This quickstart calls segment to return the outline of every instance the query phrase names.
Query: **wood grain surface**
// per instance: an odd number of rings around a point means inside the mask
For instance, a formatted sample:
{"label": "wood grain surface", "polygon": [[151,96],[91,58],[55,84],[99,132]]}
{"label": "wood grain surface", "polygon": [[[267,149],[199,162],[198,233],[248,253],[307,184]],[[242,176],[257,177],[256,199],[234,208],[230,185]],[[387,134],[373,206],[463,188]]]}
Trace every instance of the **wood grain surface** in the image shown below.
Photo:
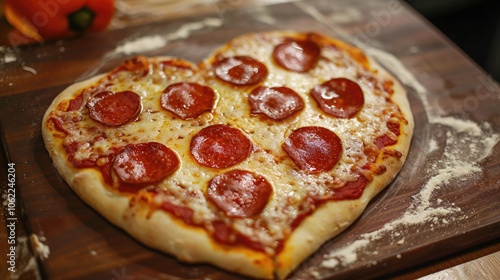
{"label": "wood grain surface", "polygon": [[[119,44],[146,36],[159,36],[170,39],[164,47],[140,53],[146,55],[172,55],[198,62],[216,48],[237,35],[249,32],[282,29],[320,32],[383,51],[395,57],[425,90],[424,97],[412,83],[406,84],[416,124],[415,133],[407,163],[395,181],[371,203],[361,218],[342,234],[327,243],[292,275],[290,279],[311,279],[313,271],[322,279],[357,279],[378,277],[411,278],[422,275],[410,273],[419,267],[484,244],[497,251],[500,234],[500,145],[492,145],[491,155],[483,159],[469,158],[476,154],[465,149],[460,155],[465,161],[476,162],[480,171],[456,180],[444,181],[434,193],[444,204],[461,209],[451,216],[439,216],[438,220],[448,219],[446,223],[429,221],[396,229],[404,236],[404,243],[390,233],[375,240],[367,247],[357,252],[357,262],[330,268],[321,267],[326,254],[358,240],[364,234],[379,230],[405,213],[432,176],[431,163],[441,163],[451,140],[450,134],[467,139],[465,132],[453,132],[447,126],[431,121],[432,114],[459,119],[489,131],[489,136],[500,134],[500,93],[498,85],[442,35],[404,4],[392,0],[362,1],[323,1],[315,0],[246,7],[228,6],[223,10],[213,10],[207,14],[172,20],[164,20],[106,31],[48,43],[7,49],[16,60],[8,63],[0,55],[0,125],[3,148],[2,164],[16,163],[18,237],[26,238],[35,234],[50,251],[49,257],[40,256],[32,245],[19,254],[17,275],[7,274],[13,279],[33,279],[39,277],[46,279],[245,279],[210,266],[202,264],[191,265],[178,262],[173,258],[141,245],[124,232],[113,226],[76,196],[55,171],[44,147],[40,131],[41,119],[52,99],[68,85],[112,68],[127,57],[135,55],[114,52]],[[178,31],[209,18],[215,19],[221,25],[189,30],[189,36],[174,38]],[[429,153],[430,144],[436,144],[436,152]],[[393,72],[404,82],[403,72]],[[2,253],[7,249],[4,242],[0,246]],[[2,192],[8,187],[2,182]],[[4,25],[0,31],[8,30]]]}

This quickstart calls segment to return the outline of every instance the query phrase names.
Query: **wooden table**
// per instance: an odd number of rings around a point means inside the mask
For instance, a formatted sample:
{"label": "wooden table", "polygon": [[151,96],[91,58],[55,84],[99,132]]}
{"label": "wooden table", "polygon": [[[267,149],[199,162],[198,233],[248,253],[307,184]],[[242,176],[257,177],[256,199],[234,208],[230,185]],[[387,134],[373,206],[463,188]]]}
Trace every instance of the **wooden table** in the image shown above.
{"label": "wooden table", "polygon": [[[119,11],[110,30],[57,41],[0,50],[0,125],[2,141],[1,175],[2,201],[8,200],[8,174],[15,174],[16,205],[12,207],[6,201],[0,223],[15,224],[15,233],[0,227],[1,275],[11,279],[165,279],[234,279],[238,277],[207,265],[185,265],[168,256],[146,248],[110,224],[79,199],[57,175],[44,148],[40,133],[41,118],[51,100],[69,84],[109,69],[127,57],[138,54],[120,52],[118,47],[146,36],[158,36],[166,44],[139,53],[147,55],[171,55],[199,61],[214,49],[236,35],[247,32],[278,29],[312,30],[336,36],[361,46],[397,76],[406,85],[416,122],[415,134],[407,163],[394,183],[371,203],[363,216],[345,232],[325,245],[294,274],[290,279],[309,279],[314,271],[324,279],[361,278],[378,277],[400,279],[443,277],[494,279],[500,277],[500,207],[500,148],[495,137],[500,134],[500,90],[495,82],[455,46],[408,6],[393,0],[361,1],[220,1],[214,4],[196,0],[191,8],[181,7],[169,8],[154,1],[139,14],[132,15],[136,1],[119,2]],[[359,262],[327,268],[321,266],[328,259],[324,256],[396,221],[411,208],[430,184],[434,183],[431,209],[436,209],[440,203],[453,210],[453,214],[432,216],[430,220],[393,231],[384,231],[381,238],[374,238],[365,250],[355,251]],[[449,165],[456,167],[459,162],[474,164],[467,176],[457,175],[449,180],[433,181]],[[9,237],[13,233],[16,239],[16,274],[8,271]],[[0,45],[9,46],[10,27],[2,17],[0,23]]]}

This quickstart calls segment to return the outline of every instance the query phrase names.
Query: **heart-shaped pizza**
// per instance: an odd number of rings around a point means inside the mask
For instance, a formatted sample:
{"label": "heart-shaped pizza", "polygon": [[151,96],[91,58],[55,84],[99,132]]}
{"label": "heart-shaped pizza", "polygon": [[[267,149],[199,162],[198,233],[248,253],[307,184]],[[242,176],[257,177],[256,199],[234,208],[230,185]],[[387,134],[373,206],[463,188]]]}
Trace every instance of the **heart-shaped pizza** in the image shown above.
{"label": "heart-shaped pizza", "polygon": [[70,86],[56,97],[44,116],[42,130],[46,147],[58,171],[69,185],[83,200],[109,220],[146,245],[170,254],[185,262],[207,262],[230,271],[259,278],[284,278],[321,245],[355,221],[371,199],[392,181],[402,166],[407,155],[413,130],[413,120],[405,90],[396,79],[356,48],[341,41],[315,33],[276,31],[241,35],[217,50],[208,58],[198,64],[174,57],[134,57],[109,72]]}

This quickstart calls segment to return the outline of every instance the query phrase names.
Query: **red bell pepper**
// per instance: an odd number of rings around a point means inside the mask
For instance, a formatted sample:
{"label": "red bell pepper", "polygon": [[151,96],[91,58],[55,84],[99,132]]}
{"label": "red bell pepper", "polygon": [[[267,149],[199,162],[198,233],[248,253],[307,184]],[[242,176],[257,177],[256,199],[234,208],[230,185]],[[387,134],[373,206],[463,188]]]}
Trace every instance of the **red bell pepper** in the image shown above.
{"label": "red bell pepper", "polygon": [[22,33],[38,41],[60,38],[73,34],[88,30],[94,31],[106,29],[114,14],[114,0],[5,0],[5,14],[8,21],[17,29]]}

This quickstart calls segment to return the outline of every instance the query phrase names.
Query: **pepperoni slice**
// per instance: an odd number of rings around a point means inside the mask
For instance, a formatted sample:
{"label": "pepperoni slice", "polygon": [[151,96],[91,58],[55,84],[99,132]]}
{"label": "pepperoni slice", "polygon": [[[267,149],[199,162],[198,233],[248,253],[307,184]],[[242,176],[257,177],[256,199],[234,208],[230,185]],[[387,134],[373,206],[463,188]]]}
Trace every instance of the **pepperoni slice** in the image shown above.
{"label": "pepperoni slice", "polygon": [[351,118],[362,109],[364,102],[364,98],[362,90],[357,83],[345,78],[335,78],[313,88],[310,93],[324,112],[333,116],[340,118]]}
{"label": "pepperoni slice", "polygon": [[93,96],[87,103],[87,108],[89,109],[90,117],[94,120],[104,125],[111,126],[120,126],[134,119],[139,115],[141,108],[141,99],[137,94],[131,91],[116,92],[104,91]]}
{"label": "pepperoni slice", "polygon": [[226,168],[234,165],[242,161],[248,157],[252,149],[252,145],[249,139],[239,130],[223,124],[218,124],[201,129],[191,140],[190,148],[192,154],[198,163],[213,168]]}
{"label": "pepperoni slice", "polygon": [[173,172],[179,166],[179,160],[175,153],[171,149],[160,143],[154,142],[146,142],[148,143],[131,144],[126,146],[124,150],[115,157],[113,164],[113,169],[120,180],[125,183],[130,184],[142,184],[158,182]]}
{"label": "pepperoni slice", "polygon": [[331,170],[339,160],[342,153],[342,146],[340,138],[333,132],[323,127],[309,126],[311,127],[303,127],[293,131],[285,141],[282,146],[286,152],[300,169],[310,173],[317,173]]}
{"label": "pepperoni slice", "polygon": [[184,120],[194,119],[195,118],[205,111],[209,111],[213,109],[215,102],[215,92],[209,87],[200,85],[196,83],[181,82],[181,83],[172,84],[165,89],[161,96],[161,106],[165,109],[173,113]]}
{"label": "pepperoni slice", "polygon": [[272,188],[269,182],[263,177],[257,174],[243,170],[233,170],[216,176],[209,182],[207,190],[207,198],[213,203],[229,217],[238,217],[242,218],[251,217],[261,212],[266,205],[272,192]]}
{"label": "pepperoni slice", "polygon": [[280,44],[275,47],[273,52],[273,56],[275,60],[279,65],[288,70],[296,72],[306,72],[316,65],[319,58],[320,52],[320,47],[315,43],[311,41],[292,41]]}
{"label": "pepperoni slice", "polygon": [[262,63],[248,56],[235,56],[222,59],[215,64],[215,72],[216,76],[222,80],[232,84],[239,85],[251,85],[256,84],[262,80],[267,76],[268,72],[267,67]]}
{"label": "pepperoni slice", "polygon": [[281,120],[304,108],[304,103],[299,95],[291,89],[287,87],[274,87],[270,88],[266,87],[256,87],[250,94],[248,98],[251,108],[251,114],[263,114],[272,119],[277,120]]}

